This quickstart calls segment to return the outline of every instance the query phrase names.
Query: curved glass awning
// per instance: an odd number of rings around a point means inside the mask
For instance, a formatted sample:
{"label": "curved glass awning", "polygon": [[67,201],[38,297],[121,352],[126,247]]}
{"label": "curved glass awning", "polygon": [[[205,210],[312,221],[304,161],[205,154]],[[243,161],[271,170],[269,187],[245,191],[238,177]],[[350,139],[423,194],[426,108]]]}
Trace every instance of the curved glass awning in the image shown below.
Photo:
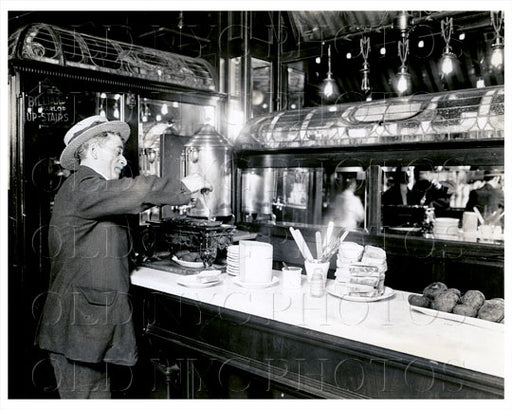
{"label": "curved glass awning", "polygon": [[81,68],[125,76],[140,78],[201,90],[216,91],[218,89],[212,67],[208,62],[199,58],[194,58],[117,41],[88,35],[46,24],[38,23],[21,28],[9,37],[9,59],[33,60],[63,66]]}
{"label": "curved glass awning", "polygon": [[368,102],[360,102],[300,109],[277,112],[250,120],[242,130],[235,142],[237,149],[270,149],[337,146],[354,146],[372,144],[427,142],[468,139],[504,138],[504,86],[453,91],[434,94],[425,94]]}

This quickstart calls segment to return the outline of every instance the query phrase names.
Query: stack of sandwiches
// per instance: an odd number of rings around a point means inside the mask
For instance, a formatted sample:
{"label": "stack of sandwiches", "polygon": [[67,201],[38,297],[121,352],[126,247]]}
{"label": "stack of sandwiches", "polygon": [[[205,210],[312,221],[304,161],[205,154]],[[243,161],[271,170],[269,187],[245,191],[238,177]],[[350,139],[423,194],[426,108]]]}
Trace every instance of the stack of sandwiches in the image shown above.
{"label": "stack of sandwiches", "polygon": [[383,249],[369,245],[363,247],[353,242],[342,242],[339,248],[337,260],[337,268],[335,274],[334,291],[340,296],[363,297],[371,298],[380,296],[384,294],[385,286],[384,288],[385,273],[387,269],[386,257],[386,253]]}

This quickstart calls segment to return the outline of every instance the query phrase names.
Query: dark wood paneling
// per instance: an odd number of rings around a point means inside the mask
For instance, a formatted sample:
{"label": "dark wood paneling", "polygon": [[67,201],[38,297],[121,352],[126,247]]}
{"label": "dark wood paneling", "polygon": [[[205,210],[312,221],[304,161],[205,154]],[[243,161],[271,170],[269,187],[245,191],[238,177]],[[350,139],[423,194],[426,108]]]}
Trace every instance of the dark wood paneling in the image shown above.
{"label": "dark wood paneling", "polygon": [[318,167],[325,163],[338,163],[342,161],[348,166],[352,164],[360,166],[380,165],[393,166],[414,163],[414,165],[452,165],[495,166],[504,164],[504,140],[466,140],[464,141],[448,141],[437,143],[392,144],[388,145],[383,144],[378,146],[369,145],[340,147],[312,148],[300,148],[258,151],[241,151],[236,154],[237,165],[241,168],[264,167]]}

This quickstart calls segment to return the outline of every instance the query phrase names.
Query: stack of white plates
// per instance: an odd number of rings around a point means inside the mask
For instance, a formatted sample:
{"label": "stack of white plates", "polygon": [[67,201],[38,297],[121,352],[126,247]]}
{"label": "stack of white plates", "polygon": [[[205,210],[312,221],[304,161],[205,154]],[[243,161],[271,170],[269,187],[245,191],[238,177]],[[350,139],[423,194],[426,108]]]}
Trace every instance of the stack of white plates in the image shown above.
{"label": "stack of white plates", "polygon": [[441,239],[450,239],[454,240],[458,239],[459,233],[459,220],[455,218],[436,218],[434,222],[434,237]]}
{"label": "stack of white plates", "polygon": [[232,245],[227,247],[227,268],[226,270],[229,275],[239,276],[239,266],[240,262],[239,249],[239,245]]}

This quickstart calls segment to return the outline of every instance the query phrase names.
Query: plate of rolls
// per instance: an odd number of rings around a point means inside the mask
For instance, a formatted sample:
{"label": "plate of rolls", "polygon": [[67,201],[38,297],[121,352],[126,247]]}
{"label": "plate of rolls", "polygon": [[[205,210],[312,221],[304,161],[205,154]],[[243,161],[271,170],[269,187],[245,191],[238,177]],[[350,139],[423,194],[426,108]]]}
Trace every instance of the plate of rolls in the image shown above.
{"label": "plate of rolls", "polygon": [[468,290],[462,294],[458,289],[452,288],[448,288],[443,282],[433,282],[424,289],[422,294],[409,294],[408,299],[411,310],[419,312],[434,317],[501,331],[504,331],[504,299],[498,298],[486,299],[484,294],[478,290]]}

